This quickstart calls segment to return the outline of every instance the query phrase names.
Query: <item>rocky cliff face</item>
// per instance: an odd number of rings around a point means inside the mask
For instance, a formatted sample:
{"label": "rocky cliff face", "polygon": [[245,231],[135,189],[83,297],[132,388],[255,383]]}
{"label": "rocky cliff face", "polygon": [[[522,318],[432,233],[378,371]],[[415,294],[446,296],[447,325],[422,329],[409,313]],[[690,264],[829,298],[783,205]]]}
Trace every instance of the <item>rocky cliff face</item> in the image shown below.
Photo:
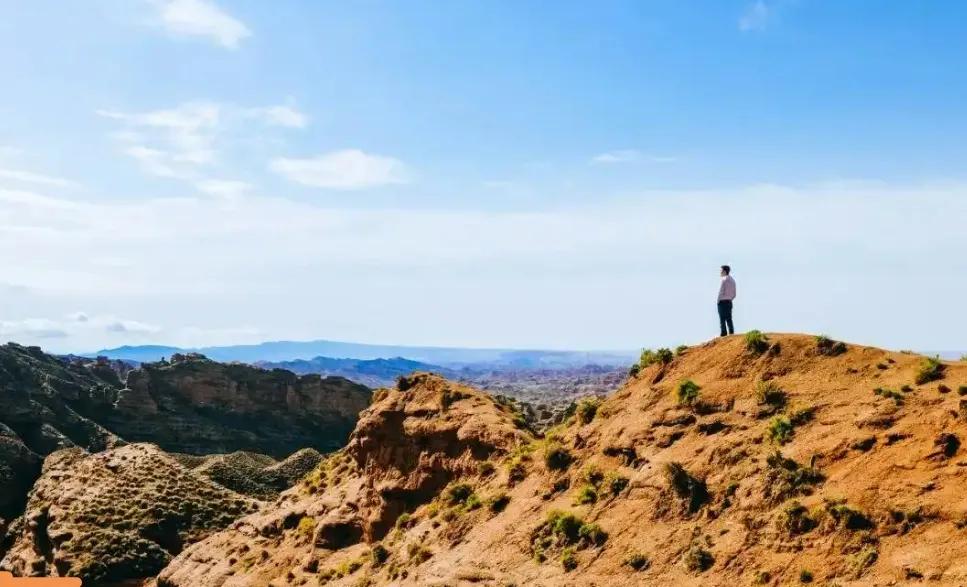
{"label": "rocky cliff face", "polygon": [[203,454],[251,451],[281,458],[305,448],[328,452],[343,446],[360,412],[369,404],[370,390],[341,378],[301,377],[285,371],[214,362],[197,355],[174,355],[170,361],[143,365],[127,374],[126,386],[107,362],[64,359],[45,354],[38,348],[9,344],[0,347],[0,519],[9,519],[22,509],[27,490],[39,474],[42,458],[58,449],[78,447],[93,453],[132,442],[151,442],[170,452]]}
{"label": "rocky cliff face", "polygon": [[340,377],[300,376],[280,369],[266,370],[240,364],[225,364],[211,361],[199,355],[173,355],[169,362],[145,364],[128,374],[126,387],[117,393],[114,409],[101,415],[99,421],[126,440],[152,442],[166,450],[194,454],[225,453],[243,450],[283,457],[303,448],[312,448],[326,452],[342,447],[354,427],[358,414],[369,404],[370,390]]}
{"label": "rocky cliff face", "polygon": [[96,374],[93,370],[63,361],[42,352],[39,348],[9,344],[0,347],[0,518],[14,516],[22,508],[27,491],[39,474],[43,457],[58,449],[77,446],[92,450],[102,450],[119,444],[120,439],[106,428],[83,415],[76,408],[87,404],[110,405],[118,389],[112,378],[114,372]]}
{"label": "rocky cliff face", "polygon": [[400,389],[378,391],[373,406],[364,412],[346,448],[328,459],[301,484],[284,495],[278,506],[242,520],[231,529],[188,549],[159,577],[158,586],[185,585],[195,586],[289,584],[316,584],[339,568],[354,567],[370,553],[370,547],[398,531],[393,528],[408,529],[409,515],[433,502],[454,482],[492,477],[495,472],[484,464],[501,459],[533,438],[515,423],[515,414],[485,394],[425,373],[403,380]]}
{"label": "rocky cliff face", "polygon": [[763,341],[731,337],[657,357],[603,403],[582,403],[573,418],[539,438],[515,426],[516,415],[479,392],[429,376],[406,379],[400,389],[379,393],[345,449],[327,459],[300,485],[286,492],[278,503],[185,550],[159,576],[158,587],[319,585],[786,585],[813,582],[832,585],[967,584],[967,506],[963,498],[965,467],[961,446],[967,426],[967,364],[932,362],[920,356],[829,342],[799,335],[772,335]]}

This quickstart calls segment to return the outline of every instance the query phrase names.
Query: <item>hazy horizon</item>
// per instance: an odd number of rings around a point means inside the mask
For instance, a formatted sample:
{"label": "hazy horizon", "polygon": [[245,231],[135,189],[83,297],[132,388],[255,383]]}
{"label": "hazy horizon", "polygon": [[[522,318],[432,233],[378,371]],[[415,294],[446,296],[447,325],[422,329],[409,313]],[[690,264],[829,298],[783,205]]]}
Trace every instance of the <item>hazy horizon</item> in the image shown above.
{"label": "hazy horizon", "polygon": [[705,341],[719,332],[715,306],[719,264],[731,263],[738,286],[735,314],[737,330],[824,333],[837,339],[895,349],[967,349],[967,232],[966,71],[967,37],[961,31],[967,6],[764,0],[557,3],[551,11],[541,2],[259,2],[252,0],[39,1],[2,3],[0,66],[7,82],[0,100],[0,338],[67,353],[143,343],[195,347],[313,339],[443,347],[584,350],[632,349]]}

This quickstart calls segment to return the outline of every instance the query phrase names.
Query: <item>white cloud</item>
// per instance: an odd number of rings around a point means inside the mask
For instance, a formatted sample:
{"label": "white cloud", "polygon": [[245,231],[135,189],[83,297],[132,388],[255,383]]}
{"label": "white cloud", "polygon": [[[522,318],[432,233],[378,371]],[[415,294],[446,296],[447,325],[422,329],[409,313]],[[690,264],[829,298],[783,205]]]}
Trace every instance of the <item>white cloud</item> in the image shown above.
{"label": "white cloud", "polygon": [[[712,306],[718,264],[733,264],[739,284],[743,328],[810,331],[900,348],[960,348],[967,315],[956,311],[967,283],[967,235],[960,224],[967,215],[967,184],[901,186],[840,183],[802,187],[758,186],[697,191],[652,191],[617,198],[601,193],[583,206],[520,210],[327,208],[311,202],[272,197],[82,200],[0,189],[0,250],[4,251],[4,280],[26,288],[28,293],[5,297],[4,330],[32,331],[37,341],[65,349],[88,350],[134,341],[196,345],[253,342],[250,326],[264,337],[353,339],[386,342],[621,348],[701,339],[718,329]],[[155,333],[107,331],[116,315],[163,326]],[[65,319],[21,324],[24,319],[67,314],[84,308],[89,322]],[[116,263],[99,262],[108,251]],[[709,231],[709,219],[725,230]],[[917,311],[895,313],[900,305]]]}
{"label": "white cloud", "polygon": [[286,105],[276,105],[267,107],[248,109],[250,115],[260,119],[267,124],[277,126],[300,129],[307,127],[309,119],[307,115],[292,106]]}
{"label": "white cloud", "polygon": [[124,149],[123,152],[137,161],[144,172],[154,176],[187,179],[192,176],[192,172],[177,165],[172,154],[168,152],[139,145],[133,145]]}
{"label": "white cloud", "polygon": [[57,177],[19,170],[6,168],[0,168],[0,179],[6,179],[24,183],[28,183],[55,187],[68,188],[77,187],[78,184],[69,180]]}
{"label": "white cloud", "polygon": [[749,5],[746,10],[739,19],[738,24],[740,31],[746,31],[761,30],[767,25],[773,11],[773,7],[767,4],[765,0],[757,0]]}
{"label": "white cloud", "polygon": [[347,149],[328,153],[311,158],[300,159],[292,158],[276,158],[270,164],[271,170],[291,181],[309,186],[338,190],[358,190],[388,185],[409,183],[411,174],[406,165],[397,159],[390,157],[368,154],[356,149]]}
{"label": "white cloud", "polygon": [[97,115],[120,121],[125,127],[113,135],[124,146],[123,152],[137,160],[146,173],[164,177],[189,178],[196,174],[199,168],[216,161],[215,141],[222,110],[221,105],[208,102],[190,102],[171,109],[164,109],[139,113],[126,113],[109,110],[98,110]]}
{"label": "white cloud", "polygon": [[31,318],[9,321],[0,321],[0,337],[11,339],[32,341],[40,339],[68,338],[90,332],[105,334],[122,334],[139,335],[154,334],[162,331],[159,327],[138,321],[121,319],[110,315],[99,315],[91,316],[83,312],[76,312],[60,318]]}
{"label": "white cloud", "polygon": [[637,162],[641,161],[655,163],[667,163],[676,161],[676,157],[649,155],[633,149],[623,149],[610,151],[598,154],[591,158],[591,163],[598,164],[611,164]]}
{"label": "white cloud", "polygon": [[161,24],[170,32],[180,35],[205,37],[228,49],[236,49],[243,40],[251,35],[249,28],[243,23],[225,12],[209,0],[151,0],[158,12]]}
{"label": "white cloud", "polygon": [[209,195],[227,198],[237,198],[251,191],[252,185],[243,181],[229,180],[222,180],[212,179],[198,182],[195,187],[200,191]]}
{"label": "white cloud", "polygon": [[308,116],[291,105],[278,105],[250,108],[208,101],[192,101],[170,108],[138,112],[126,112],[104,109],[96,111],[99,116],[119,122],[120,128],[110,134],[121,147],[121,152],[135,160],[143,171],[150,175],[189,181],[204,193],[224,195],[228,192],[239,193],[252,187],[240,182],[226,182],[210,176],[214,167],[225,164],[223,150],[231,152],[231,147],[246,143],[238,137],[249,137],[265,131],[255,123],[286,128],[303,128],[308,125]]}
{"label": "white cloud", "polygon": [[52,320],[44,319],[31,318],[15,321],[0,321],[0,336],[8,340],[13,340],[19,337],[25,337],[29,339],[42,339],[65,338],[69,336],[68,332],[61,327],[61,323]]}
{"label": "white cloud", "polygon": [[134,320],[110,320],[103,326],[107,332],[122,333],[145,334],[156,333],[161,330],[159,327]]}

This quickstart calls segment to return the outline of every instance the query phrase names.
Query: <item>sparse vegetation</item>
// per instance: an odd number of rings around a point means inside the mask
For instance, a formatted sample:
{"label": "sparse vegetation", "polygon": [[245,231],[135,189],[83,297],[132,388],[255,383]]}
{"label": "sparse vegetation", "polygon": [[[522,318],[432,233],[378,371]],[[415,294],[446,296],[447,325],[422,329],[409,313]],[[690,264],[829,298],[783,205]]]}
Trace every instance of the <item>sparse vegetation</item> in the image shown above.
{"label": "sparse vegetation", "polygon": [[609,472],[604,480],[604,485],[613,497],[618,495],[629,485],[629,479],[626,477],[614,472]]}
{"label": "sparse vegetation", "polygon": [[921,523],[928,519],[935,517],[934,515],[926,513],[922,506],[909,511],[905,511],[898,509],[890,509],[890,518],[900,534],[905,534]]}
{"label": "sparse vegetation", "polygon": [[402,513],[397,519],[394,526],[398,529],[405,529],[409,528],[412,520],[412,515],[409,513]]}
{"label": "sparse vegetation", "polygon": [[541,562],[547,559],[548,553],[557,550],[561,550],[562,556],[570,550],[572,554],[576,549],[602,546],[607,540],[608,535],[596,524],[586,524],[578,517],[571,513],[554,510],[549,513],[545,521],[532,533],[531,546],[535,559]]}
{"label": "sparse vegetation", "polygon": [[511,500],[510,496],[505,493],[500,493],[488,499],[488,508],[491,512],[498,513],[502,512],[507,506]]}
{"label": "sparse vegetation", "polygon": [[833,340],[826,336],[821,335],[816,337],[817,350],[821,355],[830,356],[837,356],[846,352],[848,349],[846,344],[842,342]]}
{"label": "sparse vegetation", "polygon": [[812,406],[808,406],[794,410],[789,415],[789,419],[792,425],[795,427],[801,426],[811,421],[815,415],[816,408]]}
{"label": "sparse vegetation", "polygon": [[758,330],[751,330],[745,334],[744,338],[746,346],[746,350],[754,354],[761,354],[768,350],[769,345],[767,336]]}
{"label": "sparse vegetation", "polygon": [[794,460],[785,457],[777,450],[767,458],[767,469],[765,474],[764,497],[772,503],[778,503],[797,496],[809,495],[813,492],[814,486],[823,481],[824,477],[819,471],[811,467],[802,467]]}
{"label": "sparse vegetation", "polygon": [[402,376],[402,375],[397,378],[396,383],[397,390],[405,392],[411,388],[416,382],[416,376]]}
{"label": "sparse vegetation", "polygon": [[939,357],[925,357],[922,361],[919,369],[915,378],[915,383],[919,385],[938,380],[943,378],[944,374],[945,366],[940,362]]}
{"label": "sparse vegetation", "polygon": [[774,408],[779,409],[783,408],[786,404],[787,400],[787,394],[775,382],[771,381],[759,381],[756,386],[756,398],[759,404],[768,405]]}
{"label": "sparse vegetation", "polygon": [[638,365],[642,369],[646,368],[654,364],[666,365],[672,361],[674,357],[674,353],[669,348],[660,348],[657,350],[643,349],[641,353]]}
{"label": "sparse vegetation", "polygon": [[767,427],[766,436],[771,442],[782,445],[790,440],[794,431],[794,426],[788,417],[781,415],[773,418]]}
{"label": "sparse vegetation", "polygon": [[684,559],[685,568],[693,572],[705,572],[714,565],[715,559],[712,553],[699,544],[694,543],[685,554]]}
{"label": "sparse vegetation", "polygon": [[885,398],[892,399],[897,406],[903,405],[905,401],[905,398],[903,394],[894,390],[888,389],[886,388],[878,387],[873,390],[874,394]]}
{"label": "sparse vegetation", "polygon": [[812,572],[806,569],[802,569],[800,572],[799,579],[800,583],[804,583],[805,584],[813,582],[814,578]]}
{"label": "sparse vegetation", "polygon": [[579,489],[574,501],[575,501],[575,505],[579,505],[592,504],[596,502],[598,498],[598,493],[594,486],[586,484]]}
{"label": "sparse vegetation", "polygon": [[675,357],[683,355],[687,351],[689,347],[683,344],[676,347],[675,352]]}
{"label": "sparse vegetation", "polygon": [[546,524],[550,527],[552,535],[559,539],[562,543],[569,544],[574,544],[578,542],[580,528],[583,523],[580,518],[570,513],[557,511],[553,511],[549,513]]}
{"label": "sparse vegetation", "polygon": [[508,484],[512,486],[522,481],[526,478],[527,474],[526,465],[519,459],[517,460],[512,460],[508,465]]}
{"label": "sparse vegetation", "polygon": [[407,546],[407,552],[410,561],[414,564],[418,565],[432,558],[433,554],[431,551],[421,545],[412,543]]}
{"label": "sparse vegetation", "polygon": [[646,570],[649,568],[651,563],[648,557],[643,554],[635,553],[630,555],[624,560],[623,564],[635,571],[641,572]]}
{"label": "sparse vegetation", "polygon": [[606,542],[608,537],[607,533],[603,531],[599,525],[592,523],[588,524],[582,524],[579,530],[579,536],[583,545],[591,547],[597,547],[601,546]]}
{"label": "sparse vegetation", "polygon": [[701,387],[691,380],[687,379],[680,382],[677,387],[676,394],[678,404],[684,406],[693,406],[699,398]]}
{"label": "sparse vegetation", "polygon": [[381,544],[377,544],[370,550],[370,558],[373,567],[379,567],[387,561],[390,555],[389,551]]}
{"label": "sparse vegetation", "polygon": [[955,434],[947,432],[945,432],[938,435],[934,441],[934,445],[944,457],[949,458],[953,457],[959,449],[961,442]]}
{"label": "sparse vegetation", "polygon": [[758,571],[755,576],[753,583],[755,585],[765,585],[771,582],[772,578],[771,574],[767,571]]}
{"label": "sparse vegetation", "polygon": [[583,477],[585,481],[595,487],[598,487],[604,479],[604,475],[598,467],[594,465],[590,465],[583,471]]}
{"label": "sparse vegetation", "polygon": [[314,518],[308,516],[300,518],[296,532],[298,536],[304,540],[311,540],[313,536],[316,527],[316,523]]}
{"label": "sparse vegetation", "polygon": [[590,423],[595,417],[601,402],[598,398],[586,398],[577,403],[576,414],[581,423],[586,424]]}
{"label": "sparse vegetation", "polygon": [[850,444],[850,448],[863,452],[867,452],[874,447],[877,441],[876,436],[869,436],[854,441]]}
{"label": "sparse vegetation", "polygon": [[710,498],[705,481],[694,477],[677,462],[669,462],[664,465],[664,476],[669,485],[677,496],[682,499],[687,500],[689,513],[693,513],[699,510]]}
{"label": "sparse vegetation", "polygon": [[453,390],[449,388],[445,388],[441,394],[440,400],[442,409],[446,410],[454,403],[470,396],[458,390]]}
{"label": "sparse vegetation", "polygon": [[562,552],[560,559],[563,569],[567,572],[575,569],[578,565],[574,548],[572,547],[565,547]]}
{"label": "sparse vegetation", "polygon": [[481,504],[479,499],[469,484],[465,483],[460,483],[450,486],[446,493],[446,503],[451,506],[463,508],[463,510],[468,511],[478,508]]}
{"label": "sparse vegetation", "polygon": [[878,551],[875,545],[868,545],[853,556],[851,563],[854,576],[859,577],[871,566],[875,563],[878,558]]}
{"label": "sparse vegetation", "polygon": [[548,469],[554,471],[559,471],[566,470],[572,462],[573,458],[568,450],[558,445],[554,445],[548,447],[545,451],[545,464]]}
{"label": "sparse vegetation", "polygon": [[790,536],[800,535],[809,531],[816,527],[818,523],[809,513],[807,508],[797,501],[793,501],[786,504],[779,516],[777,523],[778,529],[784,533]]}
{"label": "sparse vegetation", "polygon": [[850,530],[866,530],[873,527],[873,522],[866,514],[847,505],[844,500],[826,500],[824,507],[826,511],[832,519],[834,527]]}
{"label": "sparse vegetation", "polygon": [[656,362],[662,365],[666,365],[672,362],[674,358],[674,353],[670,349],[666,348],[660,348],[655,352]]}

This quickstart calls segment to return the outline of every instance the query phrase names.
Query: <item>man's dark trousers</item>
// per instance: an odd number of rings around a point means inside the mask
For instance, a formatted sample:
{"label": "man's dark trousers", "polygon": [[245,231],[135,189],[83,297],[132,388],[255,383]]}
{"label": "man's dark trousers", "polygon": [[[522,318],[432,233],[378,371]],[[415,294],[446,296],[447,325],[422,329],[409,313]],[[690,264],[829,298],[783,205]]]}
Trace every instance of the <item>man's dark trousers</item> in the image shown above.
{"label": "man's dark trousers", "polygon": [[725,336],[728,334],[734,334],[734,328],[732,316],[733,302],[730,300],[720,300],[718,303],[718,311],[720,322],[721,336]]}

